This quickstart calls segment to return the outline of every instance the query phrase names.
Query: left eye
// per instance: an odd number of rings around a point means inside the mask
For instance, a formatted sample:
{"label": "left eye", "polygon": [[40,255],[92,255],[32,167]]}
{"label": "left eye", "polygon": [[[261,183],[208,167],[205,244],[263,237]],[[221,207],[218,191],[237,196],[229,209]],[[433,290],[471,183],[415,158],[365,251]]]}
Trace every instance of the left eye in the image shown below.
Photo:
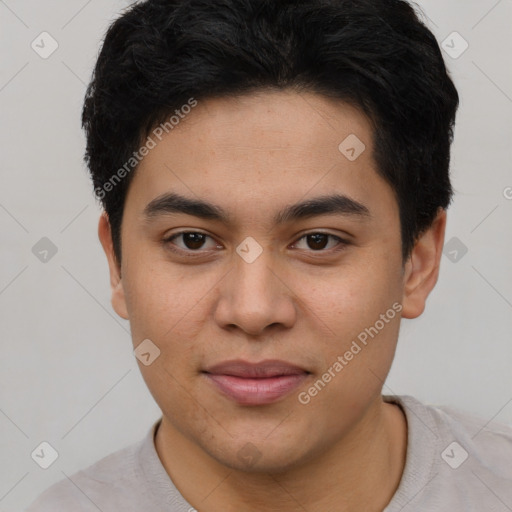
{"label": "left eye", "polygon": [[331,234],[327,233],[320,233],[313,233],[307,234],[300,238],[298,242],[294,244],[296,247],[299,241],[305,240],[310,249],[312,249],[315,251],[326,249],[326,245],[328,245],[328,239],[330,238],[335,240],[338,242],[333,246],[327,248],[329,249],[338,245],[346,243],[340,238]]}
{"label": "left eye", "polygon": [[[194,251],[203,248],[204,242],[206,238],[213,240],[210,236],[200,232],[182,232],[175,234],[165,240],[167,242],[174,242],[174,240],[181,237],[185,246],[177,246],[183,250],[190,250]],[[213,244],[215,246],[217,245]]]}

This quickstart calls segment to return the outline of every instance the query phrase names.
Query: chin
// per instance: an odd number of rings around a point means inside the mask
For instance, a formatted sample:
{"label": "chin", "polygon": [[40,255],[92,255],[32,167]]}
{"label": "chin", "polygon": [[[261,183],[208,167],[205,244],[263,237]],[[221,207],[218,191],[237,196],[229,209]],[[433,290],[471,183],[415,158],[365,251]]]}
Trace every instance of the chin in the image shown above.
{"label": "chin", "polygon": [[289,471],[300,464],[296,453],[276,453],[268,454],[265,449],[258,458],[253,459],[241,460],[237,456],[237,454],[233,454],[234,456],[225,457],[217,462],[233,470],[255,474],[275,474],[284,473]]}
{"label": "chin", "polygon": [[219,463],[234,470],[250,473],[281,473],[286,472],[298,466],[308,458],[304,450],[304,445],[302,445],[302,452],[297,451],[297,446],[301,444],[296,442],[293,437],[287,436],[286,438],[288,445],[284,445],[284,440],[280,441],[276,439],[270,442],[262,437],[258,440],[252,440],[248,437],[235,441],[232,439],[228,439],[222,445],[203,447],[206,452]]}

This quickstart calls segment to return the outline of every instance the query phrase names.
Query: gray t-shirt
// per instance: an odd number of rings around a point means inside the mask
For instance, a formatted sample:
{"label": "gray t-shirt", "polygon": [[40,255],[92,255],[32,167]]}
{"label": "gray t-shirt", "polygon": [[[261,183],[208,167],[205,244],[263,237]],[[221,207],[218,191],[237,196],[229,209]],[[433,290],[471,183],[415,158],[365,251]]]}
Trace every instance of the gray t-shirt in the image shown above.
{"label": "gray t-shirt", "polygon": [[[512,512],[512,428],[494,423],[488,423],[480,418],[450,408],[427,406],[410,396],[384,396],[385,401],[399,404],[405,412],[408,425],[408,434],[406,463],[399,487],[384,512],[431,512]],[[154,435],[160,420],[153,424],[147,435],[142,441],[109,455],[87,468],[55,484],[40,495],[25,512],[165,512],[191,512],[195,510],[179,493],[161,463],[154,445]]]}

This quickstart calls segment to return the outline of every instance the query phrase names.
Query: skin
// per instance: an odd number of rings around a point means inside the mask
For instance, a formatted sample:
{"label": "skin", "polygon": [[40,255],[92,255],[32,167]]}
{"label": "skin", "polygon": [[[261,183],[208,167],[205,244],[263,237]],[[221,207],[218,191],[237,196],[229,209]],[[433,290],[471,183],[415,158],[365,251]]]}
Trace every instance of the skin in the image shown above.
{"label": "skin", "polygon": [[[109,262],[113,307],[121,317],[130,320],[134,347],[149,337],[162,354],[148,367],[138,363],[149,389],[164,415],[154,440],[162,464],[183,496],[200,511],[380,511],[389,503],[400,482],[406,456],[407,424],[400,407],[384,402],[380,393],[394,356],[401,317],[415,318],[423,312],[427,297],[437,281],[447,214],[441,210],[431,227],[420,236],[408,261],[402,261],[398,205],[392,189],[377,173],[372,154],[372,125],[357,108],[311,93],[265,91],[244,96],[201,101],[140,163],[126,198],[121,234],[122,266],[115,259],[107,215],[100,216],[98,233]],[[201,373],[207,366],[235,358],[258,362],[267,359],[282,359],[312,372],[301,387],[275,403],[256,406],[240,405],[220,393]],[[369,216],[326,214],[275,226],[273,216],[289,204],[336,192],[350,197],[368,207]],[[180,213],[161,215],[148,222],[143,215],[146,204],[167,191],[215,203],[232,215],[231,225]],[[298,401],[298,393],[307,390],[348,349],[359,333],[376,322],[396,302],[404,308],[305,406]],[[337,147],[350,134],[356,134],[367,148],[355,161],[349,161]],[[253,263],[245,262],[234,250],[249,235],[264,249]],[[181,236],[168,243],[162,240],[183,230],[204,232],[211,237],[194,246]],[[339,252],[336,239],[326,238],[320,248],[303,236],[322,231],[349,241]],[[201,255],[193,259],[171,252],[172,243],[178,249]],[[240,457],[250,449],[252,457]]]}

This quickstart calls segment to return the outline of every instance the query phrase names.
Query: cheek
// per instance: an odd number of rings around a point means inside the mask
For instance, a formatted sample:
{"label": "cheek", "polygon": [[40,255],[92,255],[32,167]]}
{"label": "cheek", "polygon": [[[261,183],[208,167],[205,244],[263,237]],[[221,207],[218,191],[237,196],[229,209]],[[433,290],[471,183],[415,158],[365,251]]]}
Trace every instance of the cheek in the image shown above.
{"label": "cheek", "polygon": [[197,373],[204,361],[205,356],[214,357],[215,349],[213,345],[203,343],[209,328],[208,323],[211,318],[211,300],[213,289],[220,277],[214,272],[206,273],[199,270],[180,270],[165,262],[147,266],[139,264],[126,283],[129,297],[128,304],[133,343],[135,348],[143,339],[149,339],[161,350],[158,358],[149,366],[138,364],[143,377],[157,403],[164,408],[173,404],[185,415],[185,410],[190,409],[190,394],[197,377]]}
{"label": "cheek", "polygon": [[190,401],[191,386],[202,360],[204,347],[200,346],[200,337],[207,314],[205,310],[206,301],[201,301],[211,287],[214,281],[192,279],[187,275],[171,271],[170,265],[161,265],[145,266],[141,263],[126,282],[127,298],[133,343],[135,348],[143,339],[150,339],[160,350],[159,356],[149,366],[139,363],[139,367],[144,380],[156,402],[171,416],[175,414],[191,418],[194,414],[194,400]]}
{"label": "cheek", "polygon": [[319,336],[309,348],[321,355],[322,365],[310,386],[302,390],[301,404],[308,402],[305,406],[310,417],[323,417],[325,431],[335,433],[340,431],[340,418],[339,411],[343,411],[345,423],[351,424],[361,417],[366,406],[379,395],[394,358],[400,323],[400,304],[387,294],[376,297],[374,286],[367,290],[360,287],[350,288],[347,284],[346,292],[331,290],[321,296],[311,297],[310,305],[313,309],[315,300],[323,301],[322,310],[314,310],[316,317],[328,311],[328,316],[324,314],[322,321],[329,326],[329,336]]}
{"label": "cheek", "polygon": [[401,304],[400,281],[400,268],[381,259],[379,264],[370,264],[352,265],[345,270],[341,267],[329,278],[308,288],[308,293],[303,295],[305,310],[315,324],[314,330],[324,335],[317,336],[317,345],[311,348],[321,354],[325,370],[332,366],[341,356],[345,361],[342,372],[345,377],[336,379],[338,383],[350,374],[347,384],[350,388],[360,385],[370,377],[377,383],[377,377],[371,375],[370,370],[379,376],[386,374],[392,362],[399,330]]}
{"label": "cheek", "polygon": [[133,262],[127,262],[127,272],[123,283],[132,332],[138,336],[151,337],[164,341],[185,327],[194,335],[194,325],[193,318],[200,314],[202,306],[201,299],[212,286],[213,280],[198,272],[194,273],[189,270],[182,271],[166,262],[149,262],[137,261],[134,257]]}
{"label": "cheek", "polygon": [[360,264],[341,266],[328,275],[319,276],[315,279],[295,277],[296,290],[300,290],[302,300],[318,319],[322,320],[331,336],[336,336],[340,333],[352,333],[374,323],[380,315],[390,308],[392,304],[401,298],[400,275],[396,265],[389,265],[384,259],[373,264],[362,258]]}

